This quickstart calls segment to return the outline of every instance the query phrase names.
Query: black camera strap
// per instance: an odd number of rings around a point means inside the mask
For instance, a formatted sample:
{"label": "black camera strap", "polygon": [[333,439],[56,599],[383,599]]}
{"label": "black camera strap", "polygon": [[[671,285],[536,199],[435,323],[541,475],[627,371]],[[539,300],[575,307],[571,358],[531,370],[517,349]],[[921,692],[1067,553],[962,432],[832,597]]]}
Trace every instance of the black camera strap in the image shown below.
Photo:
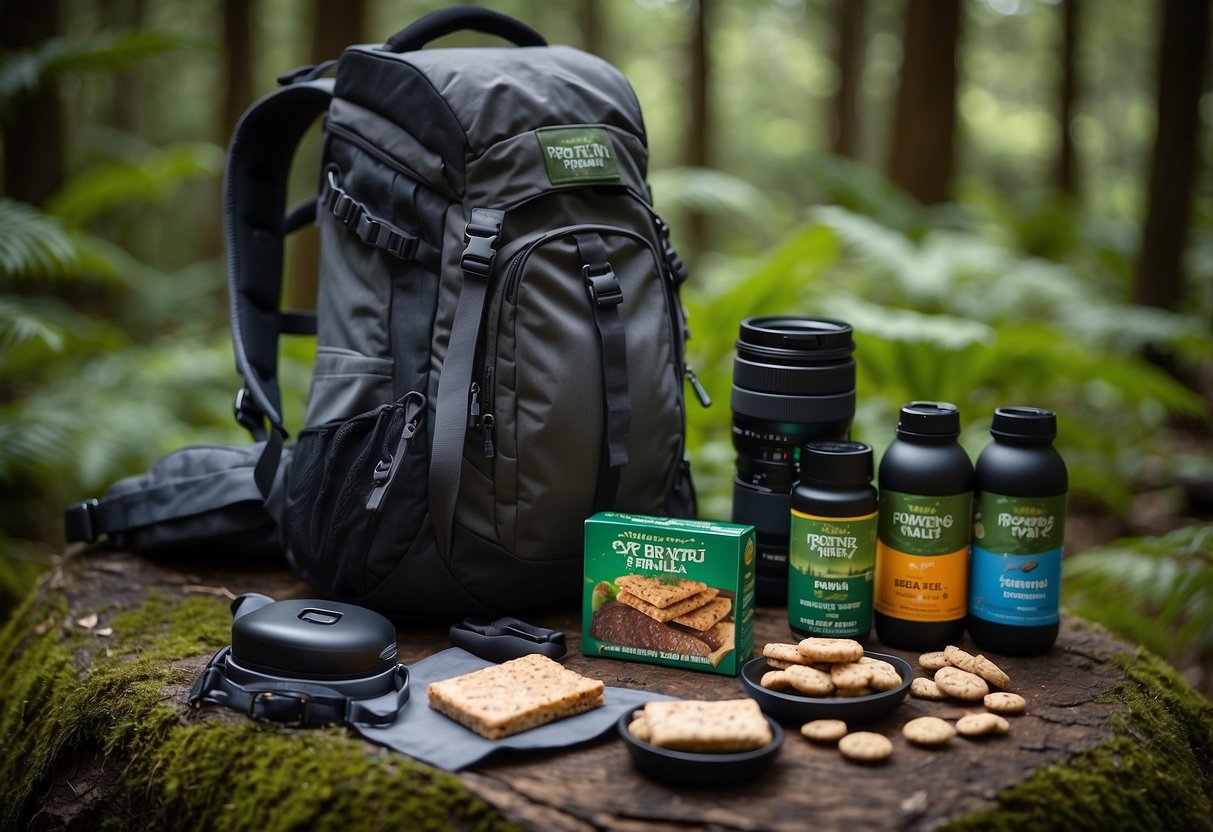
{"label": "black camera strap", "polygon": [[317,727],[334,723],[365,724],[383,726],[393,724],[409,697],[409,675],[406,667],[398,665],[393,674],[394,697],[388,700],[388,708],[372,707],[382,704],[387,695],[368,698],[353,697],[322,683],[297,680],[283,680],[270,677],[251,685],[243,685],[232,680],[227,673],[227,660],[232,648],[228,645],[215,654],[192,688],[188,700],[191,707],[198,708],[204,700],[246,713],[250,718],[304,727]]}

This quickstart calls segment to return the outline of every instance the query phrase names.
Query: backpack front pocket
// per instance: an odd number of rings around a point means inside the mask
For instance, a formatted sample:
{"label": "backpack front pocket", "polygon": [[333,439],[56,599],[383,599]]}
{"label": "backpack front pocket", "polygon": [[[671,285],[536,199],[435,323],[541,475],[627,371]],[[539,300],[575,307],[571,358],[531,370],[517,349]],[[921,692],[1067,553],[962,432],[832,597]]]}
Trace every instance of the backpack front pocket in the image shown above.
{"label": "backpack front pocket", "polygon": [[[604,225],[589,224],[559,228],[513,242],[501,255],[497,297],[488,317],[483,365],[475,381],[472,427],[466,449],[468,466],[492,478],[497,539],[521,557],[544,560],[580,554],[583,519],[602,507],[656,514],[663,511],[682,450],[680,379],[675,370],[675,340],[662,262],[650,241],[631,230]],[[613,434],[618,441],[612,451],[628,460],[608,476],[610,445],[603,436]],[[612,344],[599,327],[608,315],[618,316],[619,336]],[[596,248],[602,262],[589,264],[586,250]]]}
{"label": "backpack front pocket", "polygon": [[[427,400],[419,393],[411,392],[399,400],[343,421],[337,419],[301,432],[288,473],[283,533],[289,557],[301,574],[350,598],[367,593],[388,572],[420,528],[426,505],[424,444],[417,435]],[[391,493],[390,509],[385,509]]]}

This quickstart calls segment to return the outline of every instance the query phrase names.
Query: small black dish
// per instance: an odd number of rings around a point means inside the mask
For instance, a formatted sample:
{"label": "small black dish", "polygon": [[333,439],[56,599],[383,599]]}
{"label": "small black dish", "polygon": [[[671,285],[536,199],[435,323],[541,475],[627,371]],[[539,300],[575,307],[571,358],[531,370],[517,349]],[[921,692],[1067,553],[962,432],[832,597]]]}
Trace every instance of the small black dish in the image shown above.
{"label": "small black dish", "polygon": [[671,750],[655,746],[636,738],[628,729],[634,713],[629,709],[622,714],[617,723],[618,731],[625,743],[636,767],[649,776],[660,781],[683,786],[716,786],[747,782],[759,776],[769,767],[782,745],[784,734],[779,724],[769,716],[765,716],[774,737],[768,745],[751,751],[728,753],[700,753]]}
{"label": "small black dish", "polygon": [[765,657],[760,656],[750,660],[743,665],[740,678],[745,693],[757,701],[764,713],[783,722],[801,724],[816,719],[838,719],[851,723],[864,723],[874,721],[894,710],[906,697],[913,675],[912,667],[904,660],[896,656],[867,651],[864,655],[888,662],[896,668],[902,681],[896,688],[859,697],[811,697],[792,690],[771,690],[761,686],[762,675],[774,669],[768,665]]}

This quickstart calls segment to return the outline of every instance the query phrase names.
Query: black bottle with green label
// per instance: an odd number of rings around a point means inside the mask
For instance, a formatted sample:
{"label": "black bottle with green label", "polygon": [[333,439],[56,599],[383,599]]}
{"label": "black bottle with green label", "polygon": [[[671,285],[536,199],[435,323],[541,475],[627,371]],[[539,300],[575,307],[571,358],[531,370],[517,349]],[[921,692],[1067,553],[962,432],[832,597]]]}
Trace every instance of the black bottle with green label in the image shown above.
{"label": "black bottle with green label", "polygon": [[991,429],[993,442],[980,453],[976,468],[976,501],[973,526],[968,628],[971,638],[982,649],[1006,655],[1034,655],[1047,652],[1055,642],[1059,627],[1059,603],[1068,482],[1067,466],[1052,444],[1057,432],[1055,413],[1036,407],[1009,407],[996,410]]}
{"label": "black bottle with green label", "polygon": [[858,442],[827,441],[806,444],[800,459],[800,479],[792,491],[788,575],[788,617],[791,630],[802,636],[848,637],[864,642],[870,634],[876,539],[877,493],[871,482],[873,475],[872,447]]}
{"label": "black bottle with green label", "polygon": [[972,462],[957,440],[960,430],[959,408],[943,402],[913,402],[901,408],[896,437],[883,455],[879,468],[880,509],[874,594],[874,620],[879,641],[890,646],[914,650],[933,650],[959,643],[965,627],[967,581],[974,474]]}

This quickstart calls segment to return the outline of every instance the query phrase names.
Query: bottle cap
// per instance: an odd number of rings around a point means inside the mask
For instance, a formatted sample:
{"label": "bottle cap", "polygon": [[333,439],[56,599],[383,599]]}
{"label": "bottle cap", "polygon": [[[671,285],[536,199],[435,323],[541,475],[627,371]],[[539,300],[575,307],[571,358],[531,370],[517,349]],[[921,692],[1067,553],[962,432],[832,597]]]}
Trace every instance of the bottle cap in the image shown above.
{"label": "bottle cap", "polygon": [[960,432],[959,410],[955,405],[944,402],[934,402],[916,401],[901,407],[897,430],[898,434],[905,434],[927,436],[958,436]]}
{"label": "bottle cap", "polygon": [[1057,434],[1056,413],[1042,408],[1022,406],[1000,408],[996,410],[992,421],[991,434],[996,437],[1053,439]]}
{"label": "bottle cap", "polygon": [[867,485],[873,478],[873,452],[871,447],[864,443],[844,441],[821,441],[807,444],[801,458],[801,478],[827,485],[846,486]]}

